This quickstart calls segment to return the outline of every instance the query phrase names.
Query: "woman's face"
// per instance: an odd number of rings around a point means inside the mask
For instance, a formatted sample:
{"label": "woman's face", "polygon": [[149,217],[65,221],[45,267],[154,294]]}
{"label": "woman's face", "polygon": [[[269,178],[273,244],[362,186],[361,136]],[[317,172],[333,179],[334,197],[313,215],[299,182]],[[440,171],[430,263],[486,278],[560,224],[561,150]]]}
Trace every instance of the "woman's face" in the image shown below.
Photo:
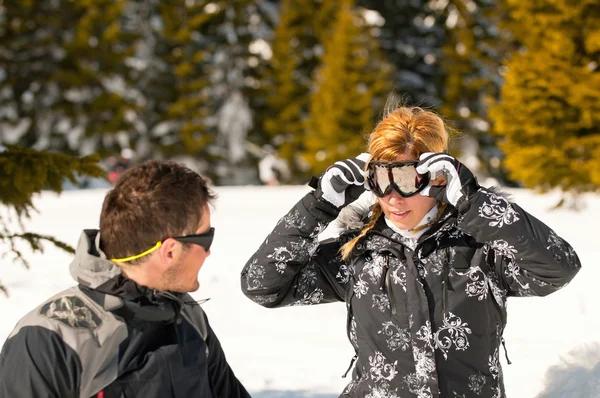
{"label": "woman's face", "polygon": [[[390,194],[384,197],[377,199],[386,217],[398,228],[404,230],[408,230],[415,227],[432,208],[436,203],[436,199],[423,196],[419,194],[406,198],[403,197],[393,189]],[[406,155],[399,155],[395,161],[409,161],[416,160],[411,157]]]}

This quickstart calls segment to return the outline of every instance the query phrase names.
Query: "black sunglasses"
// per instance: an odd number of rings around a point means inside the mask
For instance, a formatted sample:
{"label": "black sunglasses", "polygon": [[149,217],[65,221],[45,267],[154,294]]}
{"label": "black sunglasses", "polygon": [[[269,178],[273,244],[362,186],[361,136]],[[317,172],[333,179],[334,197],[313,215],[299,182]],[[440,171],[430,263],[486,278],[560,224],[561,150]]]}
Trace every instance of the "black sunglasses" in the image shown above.
{"label": "black sunglasses", "polygon": [[428,185],[430,178],[428,173],[424,175],[417,173],[416,168],[418,161],[401,162],[391,162],[371,161],[367,167],[367,183],[372,192],[379,197],[383,197],[389,195],[394,190],[405,198],[413,196],[422,191]]}
{"label": "black sunglasses", "polygon": [[197,245],[202,247],[208,252],[210,248],[213,241],[215,229],[213,226],[208,231],[200,234],[189,235],[183,236],[173,237],[173,239],[183,243],[188,243]]}

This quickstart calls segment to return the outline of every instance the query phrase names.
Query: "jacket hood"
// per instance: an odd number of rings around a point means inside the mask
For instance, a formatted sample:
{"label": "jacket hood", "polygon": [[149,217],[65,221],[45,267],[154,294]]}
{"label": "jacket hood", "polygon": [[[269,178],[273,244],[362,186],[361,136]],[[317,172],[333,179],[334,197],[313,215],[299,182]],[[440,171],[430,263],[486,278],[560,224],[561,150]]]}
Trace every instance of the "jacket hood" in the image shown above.
{"label": "jacket hood", "polygon": [[75,258],[70,265],[70,272],[73,278],[81,285],[94,289],[112,279],[122,274],[121,269],[114,263],[107,259],[106,255],[100,248],[100,235],[99,230],[93,229],[87,229],[82,232],[76,250]]}

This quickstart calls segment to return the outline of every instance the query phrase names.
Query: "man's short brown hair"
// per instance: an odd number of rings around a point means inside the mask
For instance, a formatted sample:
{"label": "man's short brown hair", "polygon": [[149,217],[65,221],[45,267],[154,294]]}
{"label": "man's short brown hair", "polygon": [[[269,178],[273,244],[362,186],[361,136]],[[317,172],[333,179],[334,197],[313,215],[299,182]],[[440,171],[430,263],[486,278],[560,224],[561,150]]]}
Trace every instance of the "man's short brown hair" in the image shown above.
{"label": "man's short brown hair", "polygon": [[[101,246],[108,258],[122,258],[139,254],[151,248],[159,241],[176,236],[194,234],[207,207],[217,196],[208,188],[208,181],[197,173],[182,165],[171,161],[148,161],[140,165],[130,168],[121,175],[113,189],[109,191],[104,200],[100,217]],[[131,261],[130,265],[144,260]]]}

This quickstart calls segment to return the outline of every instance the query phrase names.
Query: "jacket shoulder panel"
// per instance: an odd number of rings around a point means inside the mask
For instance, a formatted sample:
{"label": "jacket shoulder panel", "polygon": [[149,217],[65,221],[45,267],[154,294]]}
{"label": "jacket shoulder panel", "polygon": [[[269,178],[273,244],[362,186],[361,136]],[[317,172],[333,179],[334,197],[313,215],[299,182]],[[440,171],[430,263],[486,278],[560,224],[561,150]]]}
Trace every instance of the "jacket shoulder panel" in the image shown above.
{"label": "jacket shoulder panel", "polygon": [[78,328],[94,330],[101,326],[103,322],[98,311],[80,297],[74,294],[62,296],[42,305],[39,311],[40,315],[49,319],[60,322],[71,328]]}
{"label": "jacket shoulder panel", "polygon": [[127,326],[123,321],[104,309],[85,294],[78,287],[74,286],[57,294],[23,317],[10,335],[9,339],[18,334],[21,329],[30,326],[44,328],[57,333],[65,344],[73,350],[79,357],[82,364],[82,371],[80,391],[81,396],[92,396],[118,377],[118,361],[119,345],[128,337]]}

